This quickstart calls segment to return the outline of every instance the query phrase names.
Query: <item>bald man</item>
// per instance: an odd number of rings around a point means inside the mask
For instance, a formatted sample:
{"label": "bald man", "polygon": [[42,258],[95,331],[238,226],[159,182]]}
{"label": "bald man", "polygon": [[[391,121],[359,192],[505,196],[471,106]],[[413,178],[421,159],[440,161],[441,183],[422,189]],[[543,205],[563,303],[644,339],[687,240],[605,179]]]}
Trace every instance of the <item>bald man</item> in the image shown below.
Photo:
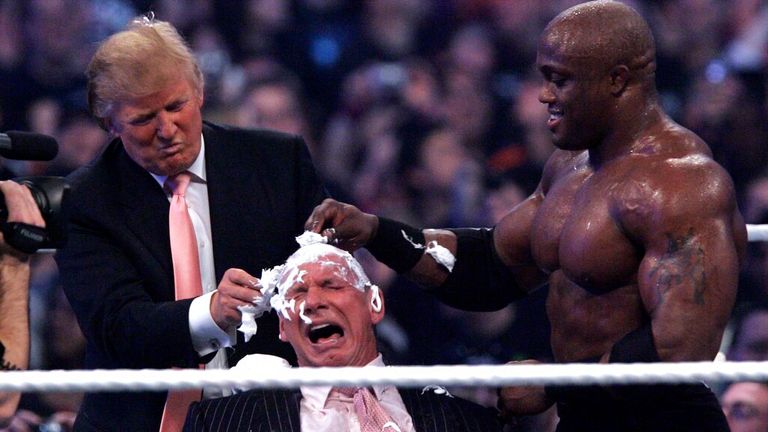
{"label": "bald man", "polygon": [[[539,40],[536,66],[542,78],[539,99],[549,110],[547,122],[556,149],[547,162],[537,190],[490,229],[422,230],[364,213],[352,206],[328,200],[315,209],[306,228],[332,235],[339,246],[351,250],[365,245],[380,260],[426,286],[447,304],[469,310],[498,310],[546,282],[549,286],[546,308],[552,326],[551,343],[556,362],[643,362],[710,361],[714,359],[735,298],[739,263],[746,245],[746,229],[736,204],[732,178],[713,160],[709,147],[697,135],[675,123],[661,108],[655,86],[655,43],[647,23],[635,10],[619,2],[599,1],[580,4],[561,13],[548,24]],[[508,417],[539,412],[557,402],[560,419],[557,431],[716,431],[729,430],[712,392],[703,385],[501,389],[499,405]],[[456,257],[455,267],[432,245],[432,240]]]}

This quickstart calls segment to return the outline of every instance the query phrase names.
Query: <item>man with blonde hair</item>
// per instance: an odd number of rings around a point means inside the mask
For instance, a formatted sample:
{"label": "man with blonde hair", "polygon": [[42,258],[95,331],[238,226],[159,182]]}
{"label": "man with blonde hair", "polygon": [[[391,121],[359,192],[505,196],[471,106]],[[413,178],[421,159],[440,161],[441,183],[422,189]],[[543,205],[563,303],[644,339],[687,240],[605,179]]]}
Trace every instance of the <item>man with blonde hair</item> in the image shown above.
{"label": "man with blonde hair", "polygon": [[[63,286],[87,340],[86,368],[159,368],[182,367],[229,367],[250,352],[262,352],[293,358],[290,349],[276,342],[277,322],[274,315],[265,315],[259,321],[259,333],[247,343],[235,337],[242,317],[239,308],[259,296],[258,279],[250,273],[280,263],[294,250],[294,237],[302,231],[303,220],[326,195],[302,138],[272,131],[239,129],[202,121],[204,82],[200,69],[186,43],[171,25],[150,16],[139,18],[100,45],[88,68],[88,101],[93,116],[114,138],[96,160],[72,174],[70,241],[57,255]],[[76,430],[152,431],[160,424],[167,392],[87,393],[77,419]],[[183,421],[186,400],[174,399],[183,408],[166,410],[165,419]],[[207,390],[206,396],[221,395]]]}

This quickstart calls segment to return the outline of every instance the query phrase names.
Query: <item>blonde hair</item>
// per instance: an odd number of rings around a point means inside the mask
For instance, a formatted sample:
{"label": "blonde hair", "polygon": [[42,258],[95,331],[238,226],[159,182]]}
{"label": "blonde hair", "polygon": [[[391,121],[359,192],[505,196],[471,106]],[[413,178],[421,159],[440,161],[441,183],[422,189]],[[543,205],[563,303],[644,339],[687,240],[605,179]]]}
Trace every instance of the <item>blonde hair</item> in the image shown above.
{"label": "blonde hair", "polygon": [[150,12],[147,16],[137,17],[124,30],[109,37],[98,48],[87,69],[89,110],[99,121],[102,127],[106,127],[106,120],[111,114],[115,104],[124,100],[142,97],[152,94],[177,81],[182,77],[187,79],[199,96],[203,96],[204,82],[203,75],[191,50],[179,33],[170,23],[154,19],[154,14]]}

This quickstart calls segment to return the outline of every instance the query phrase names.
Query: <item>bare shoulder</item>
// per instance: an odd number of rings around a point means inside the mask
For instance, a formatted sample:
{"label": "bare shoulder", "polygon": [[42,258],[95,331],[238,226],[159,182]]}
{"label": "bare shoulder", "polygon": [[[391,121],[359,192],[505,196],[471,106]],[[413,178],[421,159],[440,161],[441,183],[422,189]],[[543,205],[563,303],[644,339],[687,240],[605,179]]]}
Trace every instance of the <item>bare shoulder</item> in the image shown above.
{"label": "bare shoulder", "polygon": [[571,151],[555,149],[552,154],[548,159],[543,169],[541,180],[539,188],[543,194],[547,193],[549,189],[559,178],[575,169],[588,163],[588,156],[586,151]]}
{"label": "bare shoulder", "polygon": [[732,222],[734,217],[738,217],[735,191],[732,179],[725,169],[712,159],[710,150],[697,136],[683,129],[672,137],[667,136],[668,147],[664,151],[634,154],[626,157],[618,171],[625,173],[622,179],[610,193],[611,208],[623,228],[630,234],[641,236],[657,228],[691,226],[718,220],[722,222]]}

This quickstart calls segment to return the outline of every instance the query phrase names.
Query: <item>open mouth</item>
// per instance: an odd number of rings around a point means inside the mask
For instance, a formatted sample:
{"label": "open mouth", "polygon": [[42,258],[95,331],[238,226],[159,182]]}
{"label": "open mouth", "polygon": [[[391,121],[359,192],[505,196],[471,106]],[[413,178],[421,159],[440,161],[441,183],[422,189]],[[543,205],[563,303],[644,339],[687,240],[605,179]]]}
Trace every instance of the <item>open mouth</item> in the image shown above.
{"label": "open mouth", "polygon": [[563,116],[563,111],[559,108],[551,108],[548,110],[549,114],[547,124],[550,129],[555,127],[559,123]]}
{"label": "open mouth", "polygon": [[335,341],[344,336],[344,331],[340,326],[330,323],[325,323],[311,326],[308,331],[308,337],[311,342],[315,344]]}

